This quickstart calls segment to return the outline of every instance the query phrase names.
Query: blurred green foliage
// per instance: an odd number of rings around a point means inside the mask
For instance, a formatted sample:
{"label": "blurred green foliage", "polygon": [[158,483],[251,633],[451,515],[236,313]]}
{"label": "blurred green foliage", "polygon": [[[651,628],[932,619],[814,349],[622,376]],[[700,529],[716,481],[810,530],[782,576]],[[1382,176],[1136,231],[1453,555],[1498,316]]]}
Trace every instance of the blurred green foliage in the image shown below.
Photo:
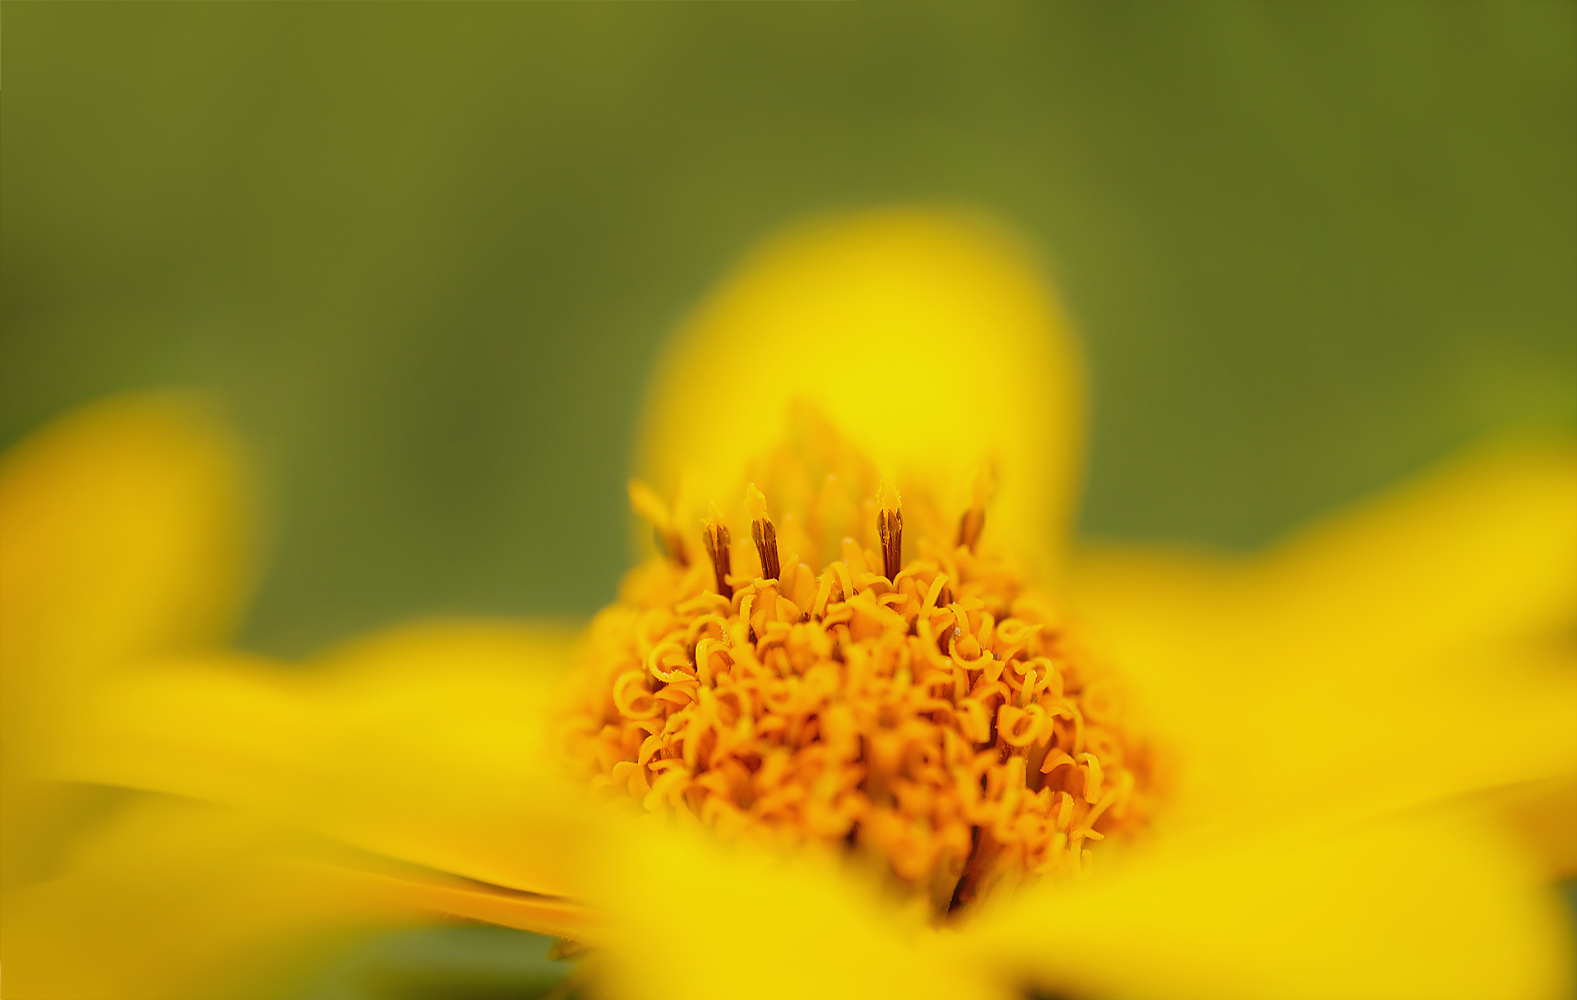
{"label": "blurred green foliage", "polygon": [[0,170],[0,444],[75,404],[122,388],[188,384],[216,390],[262,457],[272,516],[271,558],[245,641],[292,655],[381,622],[427,612],[582,615],[607,600],[626,561],[623,477],[644,375],[665,334],[744,247],[804,212],[896,201],[968,202],[995,210],[1038,240],[1085,336],[1095,389],[1087,532],[1250,546],[1498,428],[1577,420],[1577,7],[1553,3],[1391,4],[764,5],[6,5]]}
{"label": "blurred green foliage", "polygon": [[550,957],[553,939],[494,926],[457,924],[453,925],[356,934],[321,942],[313,955],[301,955],[257,977],[240,1000],[517,1000],[552,997],[556,1000],[576,1000],[572,982],[563,982],[574,963]]}

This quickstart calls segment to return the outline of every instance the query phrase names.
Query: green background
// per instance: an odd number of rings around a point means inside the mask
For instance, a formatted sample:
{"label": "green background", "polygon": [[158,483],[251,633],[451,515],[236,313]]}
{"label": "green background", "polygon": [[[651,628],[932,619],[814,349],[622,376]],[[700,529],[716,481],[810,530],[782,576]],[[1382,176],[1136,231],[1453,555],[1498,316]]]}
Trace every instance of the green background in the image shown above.
{"label": "green background", "polygon": [[259,455],[269,499],[269,560],[243,641],[292,656],[366,628],[423,612],[584,615],[610,598],[626,560],[624,477],[644,376],[667,331],[745,247],[806,212],[893,202],[966,202],[996,211],[1039,243],[1084,336],[1094,387],[1092,459],[1082,524],[1087,534],[1250,547],[1494,431],[1577,422],[1577,6],[1556,3],[863,5],[47,5],[5,4],[0,112],[0,445],[74,405],[123,388],[175,385],[214,389]]}
{"label": "green background", "polygon": [[75,403],[130,386],[197,385],[219,391],[263,461],[272,509],[270,559],[246,639],[264,650],[296,655],[363,628],[424,611],[585,614],[607,600],[626,561],[623,481],[643,378],[665,334],[744,247],[804,212],[898,201],[964,201],[997,211],[1040,243],[1085,338],[1095,384],[1092,458],[1083,524],[1092,534],[1253,545],[1501,426],[1577,419],[1577,18],[1567,4],[770,6],[50,5],[11,2],[4,11],[0,439],[8,442]]}

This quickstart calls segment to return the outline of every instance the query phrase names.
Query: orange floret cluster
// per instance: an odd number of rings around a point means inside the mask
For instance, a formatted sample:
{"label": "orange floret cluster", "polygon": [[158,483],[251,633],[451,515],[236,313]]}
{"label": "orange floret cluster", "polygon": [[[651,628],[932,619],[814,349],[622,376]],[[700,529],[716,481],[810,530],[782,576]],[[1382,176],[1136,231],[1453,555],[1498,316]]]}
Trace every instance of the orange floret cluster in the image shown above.
{"label": "orange floret cluster", "polygon": [[[948,545],[919,539],[920,554],[892,574],[903,520],[890,490],[877,512],[882,529],[875,548],[843,538],[840,556],[817,573],[804,563],[776,557],[776,534],[754,487],[749,500],[756,553],[741,549],[716,514],[702,533],[711,564],[689,560],[680,543],[627,576],[620,599],[594,620],[568,729],[570,752],[592,784],[636,796],[649,810],[685,809],[727,836],[838,844],[884,859],[898,878],[926,895],[940,913],[964,904],[995,880],[1016,875],[1082,873],[1091,859],[1090,843],[1138,824],[1145,761],[1125,728],[1118,686],[1079,651],[1051,608],[1002,564],[974,552],[982,512],[967,510]],[[758,562],[763,575],[733,575],[728,566]]]}

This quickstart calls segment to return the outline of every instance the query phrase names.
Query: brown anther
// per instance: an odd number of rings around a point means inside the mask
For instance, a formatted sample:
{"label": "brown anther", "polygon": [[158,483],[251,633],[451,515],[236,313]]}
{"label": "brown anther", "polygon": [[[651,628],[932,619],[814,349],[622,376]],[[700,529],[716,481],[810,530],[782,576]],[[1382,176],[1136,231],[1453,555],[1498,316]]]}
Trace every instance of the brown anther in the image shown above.
{"label": "brown anther", "polygon": [[689,563],[682,536],[675,527],[667,505],[650,486],[639,480],[630,480],[627,485],[628,494],[633,510],[652,526],[657,544],[666,556],[686,567]]}
{"label": "brown anther", "polygon": [[883,553],[884,574],[890,581],[895,579],[902,565],[902,516],[898,492],[884,479],[878,488],[877,501],[878,505],[877,526]]}
{"label": "brown anther", "polygon": [[960,520],[955,545],[974,551],[984,524],[984,511],[982,507],[972,507],[965,511]]}
{"label": "brown anther", "polygon": [[733,595],[733,588],[726,580],[731,571],[730,536],[728,528],[723,522],[720,513],[714,503],[703,528],[703,543],[710,557],[713,566],[717,592],[724,597],[731,599]]}
{"label": "brown anther", "polygon": [[975,900],[983,876],[988,870],[994,853],[989,834],[977,826],[972,829],[972,845],[948,908],[949,913],[955,911]]}
{"label": "brown anther", "polygon": [[763,578],[776,580],[780,578],[779,555],[775,527],[767,515],[765,497],[753,483],[747,487],[745,502],[747,512],[752,520],[752,537],[760,560]]}
{"label": "brown anther", "polygon": [[955,546],[966,547],[973,552],[984,526],[986,501],[994,489],[994,479],[988,467],[981,467],[971,476],[969,484],[970,504],[960,519]]}

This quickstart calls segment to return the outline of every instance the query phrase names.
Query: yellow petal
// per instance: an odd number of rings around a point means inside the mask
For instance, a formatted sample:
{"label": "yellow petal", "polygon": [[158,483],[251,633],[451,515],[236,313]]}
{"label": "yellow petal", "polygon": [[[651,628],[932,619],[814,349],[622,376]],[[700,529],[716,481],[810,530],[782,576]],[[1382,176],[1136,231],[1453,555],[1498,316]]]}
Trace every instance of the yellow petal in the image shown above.
{"label": "yellow petal", "polygon": [[698,525],[710,501],[731,510],[738,505],[745,463],[785,435],[791,406],[806,402],[823,414],[903,490],[923,480],[938,490],[936,501],[964,510],[970,478],[984,466],[996,468],[1000,488],[988,516],[988,532],[1033,560],[1059,551],[1075,495],[1082,433],[1082,380],[1059,305],[1028,252],[1003,231],[972,215],[898,208],[828,219],[789,229],[751,253],[681,328],[658,367],[641,425],[638,473],[665,494],[682,496],[681,524]]}
{"label": "yellow petal", "polygon": [[575,894],[592,845],[573,796],[561,790],[552,760],[547,713],[569,640],[562,632],[502,625],[450,623],[407,627],[365,641],[312,668],[291,668],[230,658],[167,663],[107,686],[84,705],[62,737],[52,773],[57,778],[157,790],[261,811],[280,822],[317,831],[372,852],[499,886],[551,895]]}
{"label": "yellow petal", "polygon": [[18,445],[0,463],[0,525],[6,544],[0,550],[0,645],[7,672],[92,663],[208,642],[223,636],[234,621],[246,587],[251,512],[237,446],[200,404],[180,396],[131,396],[100,403],[67,416]]}
{"label": "yellow petal", "polygon": [[81,792],[35,781],[35,746],[73,696],[96,674],[135,656],[214,641],[231,628],[247,586],[251,521],[245,474],[235,443],[200,403],[177,395],[150,395],[116,398],[75,412],[31,436],[0,459],[0,727],[7,748],[0,766],[0,841],[3,845],[3,885],[10,886],[49,875],[49,858],[76,813],[91,805]]}
{"label": "yellow petal", "polygon": [[1577,774],[1577,657],[1562,633],[1577,615],[1577,451],[1549,444],[1475,453],[1370,505],[1315,527],[1260,558],[1236,560],[1198,555],[1109,551],[1085,554],[1075,571],[1074,598],[1149,709],[1155,729],[1178,753],[1173,819],[1227,826],[1280,809],[1329,810],[1333,802],[1355,814],[1400,808],[1459,793]]}
{"label": "yellow petal", "polygon": [[1286,616],[1355,639],[1362,656],[1378,661],[1404,661],[1490,640],[1558,630],[1577,623],[1577,441],[1526,441],[1473,451],[1415,481],[1301,534],[1272,554],[1257,571],[1258,582],[1275,595]]}
{"label": "yellow petal", "polygon": [[189,801],[151,797],[134,802],[80,840],[62,877],[10,892],[3,900],[5,995],[9,998],[73,1000],[155,1000],[230,996],[265,963],[346,929],[409,923],[414,918],[371,903],[348,888],[329,870],[287,862],[280,855],[297,847],[292,838],[226,810]]}
{"label": "yellow petal", "polygon": [[567,899],[517,891],[427,870],[413,870],[407,866],[391,866],[382,858],[360,856],[315,862],[319,875],[368,902],[380,902],[392,908],[421,913],[448,915],[572,940],[593,945],[602,939],[602,920],[587,905]]}
{"label": "yellow petal", "polygon": [[1525,843],[1553,877],[1567,879],[1577,876],[1577,775],[1567,775],[1560,778],[1526,783],[1487,792],[1475,803],[1479,808],[1505,818],[1509,829]]}
{"label": "yellow petal", "polygon": [[1208,655],[1211,646],[1196,646],[1192,657],[1179,652],[1188,639],[1180,636],[1166,658],[1122,657],[1139,692],[1140,716],[1164,757],[1162,824],[1174,832],[1186,826],[1211,835],[1243,824],[1282,820],[1289,815],[1374,816],[1464,794],[1577,775],[1577,658],[1565,650],[1498,648],[1464,650],[1457,659],[1436,658],[1431,672],[1384,673],[1352,679],[1338,666],[1311,669],[1268,652],[1258,658]]}
{"label": "yellow petal", "polygon": [[597,970],[606,995],[633,998],[717,998],[724,999],[825,997],[896,998],[1005,998],[1019,995],[1014,989],[985,981],[957,960],[946,934],[926,926],[924,912],[901,908],[828,858],[779,858],[741,846],[725,847],[700,830],[675,828],[655,819],[635,824],[627,845],[601,872],[606,881],[597,899],[610,917],[608,936]]}
{"label": "yellow petal", "polygon": [[1504,841],[1455,821],[1432,817],[1353,831],[1338,837],[1265,841],[1196,854],[1177,853],[1135,860],[1128,868],[1099,871],[1085,884],[1043,884],[972,924],[965,932],[983,964],[1010,983],[1028,980],[1044,990],[1091,996],[1262,998],[1551,998],[1567,995],[1572,959],[1567,915]]}
{"label": "yellow petal", "polygon": [[1158,632],[1197,632],[1218,644],[1228,637],[1245,650],[1361,673],[1373,670],[1405,670],[1434,655],[1503,639],[1558,632],[1577,621],[1577,446],[1563,442],[1529,442],[1480,449],[1351,510],[1313,525],[1260,556],[1238,559],[1183,553],[1094,549],[1081,555],[1073,586],[1080,607],[1116,638],[1137,631],[1158,633],[1146,645],[1162,642]]}

